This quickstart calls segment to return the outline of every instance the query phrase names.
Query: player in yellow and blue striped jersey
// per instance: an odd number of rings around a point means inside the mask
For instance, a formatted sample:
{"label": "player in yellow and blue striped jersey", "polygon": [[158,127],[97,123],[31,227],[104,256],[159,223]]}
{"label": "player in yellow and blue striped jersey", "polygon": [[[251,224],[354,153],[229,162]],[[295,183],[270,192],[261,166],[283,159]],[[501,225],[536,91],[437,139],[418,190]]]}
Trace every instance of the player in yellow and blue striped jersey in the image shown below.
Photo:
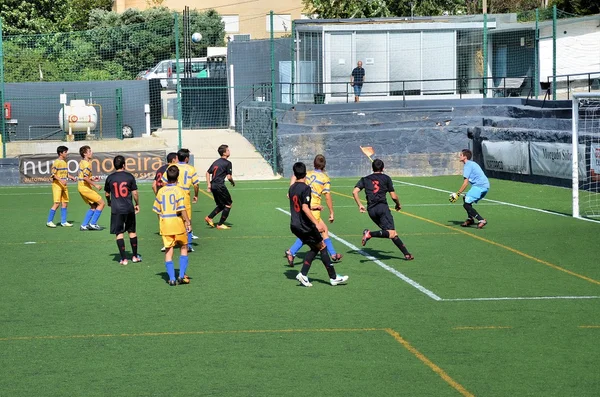
{"label": "player in yellow and blue striped jersey", "polygon": [[178,167],[173,166],[168,168],[164,175],[167,179],[167,184],[158,191],[154,202],[153,211],[159,215],[160,231],[165,249],[165,265],[169,278],[169,286],[176,286],[175,272],[173,260],[174,246],[180,246],[180,262],[179,276],[176,283],[183,284],[189,284],[189,279],[186,273],[188,263],[188,237],[187,233],[191,228],[190,221],[184,203],[186,194],[183,190],[177,183],[181,171]]}
{"label": "player in yellow and blue striped jersey", "polygon": [[[191,225],[192,215],[192,203],[197,203],[199,191],[199,179],[195,167],[189,164],[190,152],[188,149],[180,149],[177,153],[178,163],[168,167],[169,168],[175,166],[179,169],[178,184],[185,192],[185,198],[184,202],[187,214]],[[194,251],[191,245],[191,240],[198,237],[193,235],[191,228],[188,232],[188,251],[193,252]],[[168,183],[167,177],[165,172],[162,179],[164,183]],[[194,193],[194,198],[191,197],[191,191],[193,187]]]}
{"label": "player in yellow and blue striped jersey", "polygon": [[102,229],[97,223],[105,204],[100,195],[92,189],[93,187],[100,191],[103,187],[95,183],[98,179],[92,176],[92,169],[90,161],[93,154],[92,149],[86,145],[80,148],[79,152],[82,159],[79,164],[78,185],[78,190],[85,203],[90,205],[90,209],[88,210],[80,227],[80,230],[84,231],[89,230],[100,230]]}
{"label": "player in yellow and blue striped jersey", "polygon": [[68,153],[68,148],[62,145],[57,147],[58,158],[54,162],[51,169],[51,173],[53,200],[53,204],[49,212],[46,225],[51,228],[56,228],[56,225],[53,221],[56,211],[60,205],[61,208],[61,226],[66,227],[72,227],[72,224],[67,221],[67,210],[69,199],[67,184],[68,179],[75,181],[76,179],[68,174],[68,166],[66,161]]}

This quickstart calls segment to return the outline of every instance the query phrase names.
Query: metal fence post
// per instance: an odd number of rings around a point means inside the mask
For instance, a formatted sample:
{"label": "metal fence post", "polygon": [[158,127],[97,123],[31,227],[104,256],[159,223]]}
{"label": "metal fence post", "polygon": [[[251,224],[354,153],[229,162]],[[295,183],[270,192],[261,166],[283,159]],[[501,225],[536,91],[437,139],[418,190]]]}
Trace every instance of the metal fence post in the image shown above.
{"label": "metal fence post", "polygon": [[270,39],[271,47],[270,45],[271,59],[271,118],[272,140],[272,161],[273,171],[275,175],[277,172],[277,141],[276,122],[275,99],[275,60],[274,31],[274,14],[272,10],[270,12]]}

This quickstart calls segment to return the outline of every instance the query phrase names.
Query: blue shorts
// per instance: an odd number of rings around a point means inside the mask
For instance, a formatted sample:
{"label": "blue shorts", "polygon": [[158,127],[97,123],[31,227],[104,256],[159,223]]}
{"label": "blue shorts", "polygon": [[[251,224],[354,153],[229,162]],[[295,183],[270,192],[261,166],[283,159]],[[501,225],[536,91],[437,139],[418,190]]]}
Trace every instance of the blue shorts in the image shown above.
{"label": "blue shorts", "polygon": [[354,88],[354,92],[355,96],[360,96],[362,87],[362,85],[360,85],[360,86],[356,84],[352,87]]}
{"label": "blue shorts", "polygon": [[465,197],[465,203],[477,203],[477,202],[485,197],[488,191],[487,189],[482,188],[474,186],[472,186],[466,194]]}

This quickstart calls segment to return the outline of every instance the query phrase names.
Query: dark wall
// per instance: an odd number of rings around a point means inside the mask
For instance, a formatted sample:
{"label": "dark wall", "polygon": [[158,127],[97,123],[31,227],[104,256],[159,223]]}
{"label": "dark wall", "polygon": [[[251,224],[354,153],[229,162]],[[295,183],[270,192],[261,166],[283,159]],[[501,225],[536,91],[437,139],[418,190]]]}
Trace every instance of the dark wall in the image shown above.
{"label": "dark wall", "polygon": [[[265,40],[239,41],[233,41],[228,44],[227,63],[234,66],[235,106],[245,101],[253,100],[253,85],[256,91],[260,91],[259,87],[263,84],[271,84],[271,41],[267,39]],[[275,80],[277,84],[280,80],[279,71],[279,61],[289,61],[291,58],[291,39],[287,38],[275,39],[274,49],[275,61]],[[281,98],[276,98],[275,102],[281,102]],[[281,90],[277,86],[276,90],[279,94]],[[256,96],[264,96],[262,92]],[[270,101],[270,97],[268,97],[266,101]]]}
{"label": "dark wall", "polygon": [[[78,99],[91,100],[102,107],[102,132],[103,138],[117,138],[115,93],[117,88],[122,88],[123,116],[122,120],[123,124],[131,126],[134,132],[134,136],[139,137],[145,132],[145,123],[144,104],[150,104],[148,81],[138,80],[131,81],[104,81],[68,82],[10,83],[5,84],[5,102],[10,102],[12,109],[12,118],[18,120],[16,133],[9,138],[13,140],[44,139],[60,139],[65,135],[59,129],[60,94],[64,92],[68,94],[68,99]],[[99,117],[99,107],[97,111]]]}

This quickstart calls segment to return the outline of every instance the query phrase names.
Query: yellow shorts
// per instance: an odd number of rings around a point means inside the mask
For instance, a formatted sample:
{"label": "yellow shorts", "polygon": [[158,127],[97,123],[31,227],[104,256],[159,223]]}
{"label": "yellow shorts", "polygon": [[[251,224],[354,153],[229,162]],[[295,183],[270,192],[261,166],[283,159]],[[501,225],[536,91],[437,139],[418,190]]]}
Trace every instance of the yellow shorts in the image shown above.
{"label": "yellow shorts", "polygon": [[52,184],[53,200],[54,203],[63,202],[68,203],[69,201],[69,196],[67,187],[61,185],[57,182],[53,182]]}
{"label": "yellow shorts", "polygon": [[167,248],[175,247],[180,246],[186,245],[188,244],[188,240],[187,233],[183,233],[185,234],[173,235],[164,235],[162,236],[163,242],[163,246]]}
{"label": "yellow shorts", "polygon": [[88,204],[100,203],[101,201],[101,196],[95,191],[90,188],[83,186],[84,187],[79,187],[78,190],[83,200]]}
{"label": "yellow shorts", "polygon": [[319,210],[311,210],[312,215],[314,216],[317,221],[320,221],[321,219],[321,211]]}

